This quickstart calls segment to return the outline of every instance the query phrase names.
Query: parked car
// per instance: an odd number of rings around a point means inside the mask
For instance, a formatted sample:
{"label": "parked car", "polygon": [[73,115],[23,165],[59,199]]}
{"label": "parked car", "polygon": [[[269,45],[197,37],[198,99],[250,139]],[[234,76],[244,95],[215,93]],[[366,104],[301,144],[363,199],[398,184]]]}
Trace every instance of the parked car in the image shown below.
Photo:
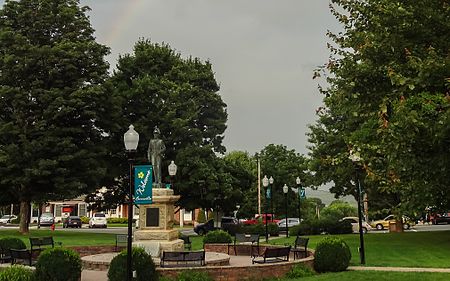
{"label": "parked car", "polygon": [[[352,227],[354,233],[359,233],[359,218],[357,217],[345,217],[340,220],[341,221],[347,221],[351,223]],[[362,221],[362,225],[363,233],[367,233],[368,231],[372,230],[372,228],[366,221]]]}
{"label": "parked car", "polygon": [[17,216],[13,215],[5,215],[0,218],[0,224],[7,224],[11,223],[14,219],[17,219]]}
{"label": "parked car", "polygon": [[[194,227],[194,232],[195,232],[199,235],[203,235],[210,231],[214,230],[215,229],[214,225],[214,221],[215,220],[211,219],[205,223],[201,223]],[[222,217],[221,222],[221,228],[219,228],[229,232],[231,231],[233,227],[237,227],[238,225],[238,221],[236,218],[232,217]]]}
{"label": "parked car", "polygon": [[[287,223],[288,228],[295,226],[300,224],[300,222],[298,218],[288,218]],[[277,222],[277,224],[280,230],[285,230],[286,228],[286,219],[282,219]]]}
{"label": "parked car", "polygon": [[[377,220],[372,222],[371,225],[371,226],[376,228],[378,230],[382,230],[386,228],[389,229],[389,226],[390,222],[395,222],[395,220],[394,215],[390,215],[388,216],[382,220]],[[406,216],[403,216],[403,228],[406,229],[410,229],[410,227],[415,225],[415,222],[410,219]]]}
{"label": "parked car", "polygon": [[52,213],[42,213],[40,217],[40,226],[50,226],[54,224],[55,223],[55,219]]}
{"label": "parked car", "polygon": [[63,219],[63,228],[67,228],[71,227],[80,228],[82,227],[82,222],[80,217],[78,216],[70,216],[68,217]]}
{"label": "parked car", "polygon": [[[266,216],[266,214],[261,214],[261,216],[257,214],[256,214],[254,218],[246,220],[242,222],[243,224],[248,225],[257,224],[261,222],[261,223],[265,224]],[[277,219],[273,219],[274,216],[271,214],[267,214],[267,217],[268,223],[278,223],[279,220]]]}
{"label": "parked car", "polygon": [[450,213],[437,213],[433,215],[431,219],[432,223],[433,224],[435,225],[441,223],[445,223],[449,224],[450,222]]}
{"label": "parked car", "polygon": [[107,228],[107,222],[106,215],[102,213],[96,213],[90,218],[89,223],[89,228],[99,227],[106,228]]}

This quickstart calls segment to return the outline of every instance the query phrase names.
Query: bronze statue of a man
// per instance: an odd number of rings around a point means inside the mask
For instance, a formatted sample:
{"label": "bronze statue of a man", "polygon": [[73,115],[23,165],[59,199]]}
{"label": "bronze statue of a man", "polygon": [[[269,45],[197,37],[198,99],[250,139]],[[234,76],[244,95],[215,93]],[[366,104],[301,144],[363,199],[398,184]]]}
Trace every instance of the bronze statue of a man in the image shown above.
{"label": "bronze statue of a man", "polygon": [[151,163],[153,167],[154,181],[153,186],[157,188],[162,188],[161,173],[161,166],[164,153],[166,148],[162,140],[159,138],[160,134],[160,130],[155,126],[154,132],[154,138],[150,140],[147,153],[148,159]]}

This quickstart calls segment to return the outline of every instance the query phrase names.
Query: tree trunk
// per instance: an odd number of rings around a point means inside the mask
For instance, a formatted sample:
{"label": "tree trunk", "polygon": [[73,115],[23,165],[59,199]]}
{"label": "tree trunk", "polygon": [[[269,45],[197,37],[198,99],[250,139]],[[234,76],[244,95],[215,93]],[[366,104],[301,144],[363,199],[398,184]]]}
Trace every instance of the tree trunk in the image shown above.
{"label": "tree trunk", "polygon": [[20,219],[19,232],[22,234],[28,234],[29,232],[29,225],[28,220],[30,212],[30,202],[26,201],[21,201],[20,204],[20,216],[19,214]]}

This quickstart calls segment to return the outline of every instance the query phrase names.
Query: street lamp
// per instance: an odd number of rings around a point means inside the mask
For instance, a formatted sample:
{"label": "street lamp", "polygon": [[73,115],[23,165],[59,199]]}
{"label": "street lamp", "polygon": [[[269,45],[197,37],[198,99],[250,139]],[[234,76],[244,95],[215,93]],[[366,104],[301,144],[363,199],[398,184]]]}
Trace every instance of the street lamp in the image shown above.
{"label": "street lamp", "polygon": [[139,139],[139,134],[134,130],[134,126],[130,124],[128,131],[123,135],[124,143],[128,158],[129,166],[129,178],[128,211],[128,216],[127,249],[127,280],[131,281],[133,277],[132,268],[132,221],[133,217],[132,213],[134,188],[132,179],[133,177],[133,156],[136,151],[138,145]]}
{"label": "street lamp", "polygon": [[171,187],[173,190],[173,177],[176,175],[177,171],[177,166],[174,162],[173,160],[172,160],[168,167],[168,170],[171,182]]}
{"label": "street lamp", "polygon": [[287,185],[285,183],[283,187],[283,192],[285,196],[285,217],[286,233],[286,238],[290,237],[289,236],[288,231],[288,209],[287,194],[289,189]]}
{"label": "street lamp", "polygon": [[272,192],[273,190],[273,186],[274,180],[272,176],[269,179],[270,188],[272,197],[270,202],[271,206],[271,218],[272,224],[274,219],[274,213],[273,204],[274,198],[273,200],[274,193]]}
{"label": "street lamp", "polygon": [[301,196],[302,192],[301,187],[301,181],[299,177],[297,177],[296,180],[298,195],[298,213],[299,223],[301,223]]}
{"label": "street lamp", "polygon": [[268,241],[268,227],[267,220],[268,222],[267,215],[267,210],[268,206],[267,201],[269,200],[270,196],[270,192],[268,188],[269,182],[269,180],[266,175],[265,175],[262,181],[264,187],[266,192],[265,209],[265,232],[266,244]]}
{"label": "street lamp", "polygon": [[365,255],[364,242],[363,233],[362,220],[361,199],[361,183],[359,177],[359,167],[357,167],[361,161],[362,160],[358,152],[353,152],[353,150],[350,150],[350,154],[349,158],[353,163],[355,166],[355,175],[358,194],[357,196],[358,212],[359,233],[360,239],[360,246],[359,250],[360,256],[360,262],[361,264],[365,264]]}

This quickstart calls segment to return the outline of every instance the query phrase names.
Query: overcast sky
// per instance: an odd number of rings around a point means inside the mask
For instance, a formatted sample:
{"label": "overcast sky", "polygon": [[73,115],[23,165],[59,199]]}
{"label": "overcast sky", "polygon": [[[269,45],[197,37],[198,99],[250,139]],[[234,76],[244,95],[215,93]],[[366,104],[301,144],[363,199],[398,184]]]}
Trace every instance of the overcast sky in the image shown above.
{"label": "overcast sky", "polygon": [[92,10],[89,14],[98,42],[111,47],[111,54],[107,59],[114,68],[119,54],[131,53],[134,44],[140,38],[147,38],[154,42],[165,42],[184,56],[191,56],[210,61],[221,88],[220,93],[227,106],[228,116],[227,128],[224,141],[227,151],[242,150],[254,153],[271,143],[284,145],[301,153],[307,153],[307,125],[315,122],[315,109],[321,105],[322,98],[317,89],[317,81],[312,79],[313,69],[327,61],[329,53],[326,47],[328,29],[335,31],[339,28],[337,22],[330,13],[327,0],[81,0],[81,4],[90,6]]}

